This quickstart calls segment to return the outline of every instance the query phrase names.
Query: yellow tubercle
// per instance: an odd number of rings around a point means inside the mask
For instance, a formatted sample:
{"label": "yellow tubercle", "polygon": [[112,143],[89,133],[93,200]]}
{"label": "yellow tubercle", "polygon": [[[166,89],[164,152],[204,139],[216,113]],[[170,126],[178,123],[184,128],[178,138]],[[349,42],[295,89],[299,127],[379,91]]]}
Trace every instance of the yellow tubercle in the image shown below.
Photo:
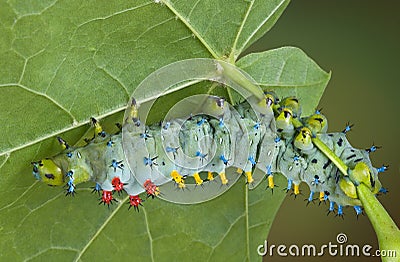
{"label": "yellow tubercle", "polygon": [[228,179],[226,178],[226,174],[223,172],[219,173],[219,174],[221,181],[222,184],[225,185],[228,183]]}
{"label": "yellow tubercle", "polygon": [[97,135],[102,133],[103,131],[103,129],[99,122],[94,118],[91,118],[92,124],[94,125],[94,129],[95,135],[96,137]]}
{"label": "yellow tubercle", "polygon": [[268,178],[268,184],[269,188],[273,189],[275,185],[274,186],[273,175],[269,175]]}
{"label": "yellow tubercle", "polygon": [[236,172],[240,174],[244,173],[242,172],[244,171],[240,168],[237,168]]}
{"label": "yellow tubercle", "polygon": [[249,183],[249,184],[254,182],[254,179],[253,179],[251,171],[247,171],[249,172],[245,172],[245,174],[247,178],[247,183]]}
{"label": "yellow tubercle", "polygon": [[155,188],[154,195],[156,196],[160,195],[160,190],[158,186]]}
{"label": "yellow tubercle", "polygon": [[96,123],[95,128],[95,134],[99,134],[102,133],[103,130],[100,124],[98,123]]}
{"label": "yellow tubercle", "polygon": [[178,187],[181,188],[185,188],[185,184],[184,177],[181,175],[180,175],[178,171],[174,170],[172,171],[171,171],[170,175],[176,184],[178,184]]}
{"label": "yellow tubercle", "polygon": [[69,146],[66,141],[61,138],[62,137],[57,137],[57,139],[60,144],[60,145],[62,148],[64,150],[69,148]]}
{"label": "yellow tubercle", "polygon": [[208,173],[207,180],[211,181],[214,180],[214,177],[211,171],[208,171]]}
{"label": "yellow tubercle", "polygon": [[204,184],[203,183],[203,181],[200,177],[199,173],[194,173],[193,176],[195,180],[197,186],[198,185]]}
{"label": "yellow tubercle", "polygon": [[324,192],[320,192],[319,195],[319,201],[321,202],[325,200],[325,193]]}
{"label": "yellow tubercle", "polygon": [[136,124],[137,124],[139,119],[138,114],[138,110],[139,106],[134,98],[133,98],[131,102],[131,104],[129,110],[129,114],[126,120],[126,121],[130,122],[131,121]]}
{"label": "yellow tubercle", "polygon": [[297,195],[300,193],[299,189],[299,185],[294,184],[294,194]]}

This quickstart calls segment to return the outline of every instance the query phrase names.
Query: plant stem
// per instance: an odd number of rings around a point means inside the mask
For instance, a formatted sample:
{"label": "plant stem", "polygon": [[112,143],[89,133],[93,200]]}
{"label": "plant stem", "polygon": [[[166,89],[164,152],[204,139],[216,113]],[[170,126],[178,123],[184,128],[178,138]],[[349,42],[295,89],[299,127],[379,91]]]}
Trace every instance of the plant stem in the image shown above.
{"label": "plant stem", "polygon": [[[236,69],[238,68],[233,68],[233,66],[228,66],[223,62],[220,63],[224,70],[223,74],[227,76],[230,80],[237,84],[237,85],[242,87],[258,98],[261,99],[265,96],[264,95],[260,87],[259,88],[256,84],[249,80],[249,76],[244,74],[246,73],[245,72],[241,72]],[[232,97],[229,98],[232,99]]]}
{"label": "plant stem", "polygon": [[392,250],[395,252],[394,257],[381,257],[382,261],[386,262],[399,261],[400,253],[400,230],[391,218],[384,208],[371,191],[366,185],[360,184],[357,189],[358,196],[362,203],[365,211],[368,216],[373,227],[378,237],[379,247],[381,251],[385,250],[385,252]]}
{"label": "plant stem", "polygon": [[348,176],[348,171],[347,173],[348,168],[346,164],[334,153],[333,153],[331,149],[317,137],[313,138],[312,137],[313,144],[329,158],[334,164],[342,173],[344,176]]}

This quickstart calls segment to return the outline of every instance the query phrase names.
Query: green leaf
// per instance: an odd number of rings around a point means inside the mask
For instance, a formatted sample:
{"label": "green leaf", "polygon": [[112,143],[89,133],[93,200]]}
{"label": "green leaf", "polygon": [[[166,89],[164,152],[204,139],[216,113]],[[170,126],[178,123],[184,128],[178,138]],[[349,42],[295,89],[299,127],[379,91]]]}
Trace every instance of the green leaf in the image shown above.
{"label": "green leaf", "polygon": [[[146,261],[170,261],[174,259],[219,260],[223,259],[260,261],[255,248],[265,239],[274,217],[284,196],[283,192],[265,193],[265,181],[256,189],[248,193],[244,183],[239,182],[218,199],[197,205],[176,205],[158,200],[148,200],[139,214],[127,211],[127,205],[117,205],[109,209],[98,206],[98,197],[90,194],[90,185],[79,185],[76,197],[65,199],[62,188],[51,188],[33,180],[29,162],[60,152],[55,136],[60,135],[73,144],[85,133],[89,116],[113,118],[107,122],[120,121],[122,111],[135,87],[151,72],[174,61],[197,57],[213,57],[234,63],[241,52],[271,28],[287,5],[289,1],[229,1],[229,8],[224,1],[162,1],[162,5],[151,1],[35,1],[25,2],[0,0],[0,90],[2,97],[0,108],[1,131],[0,144],[0,261],[41,260],[53,260],[68,261],[79,258],[83,260],[122,258]],[[328,76],[318,71],[310,59],[302,54],[292,61],[282,52],[278,50],[244,57],[238,64],[264,86],[276,88],[280,85],[298,90],[311,84],[319,98]],[[265,67],[268,63],[267,54],[274,54],[278,67],[279,57],[283,61],[287,72],[296,75],[305,63],[315,71],[310,78],[281,78],[279,82],[266,80],[265,75],[278,76],[273,68]],[[316,107],[318,98],[303,105],[310,108]],[[172,95],[176,98],[186,94],[183,90]],[[278,176],[277,183],[284,184],[283,178]],[[312,85],[310,80],[321,83]],[[127,199],[121,198],[120,203]]]}
{"label": "green leaf", "polygon": [[330,78],[330,73],[325,72],[311,59],[300,49],[293,47],[285,47],[260,53],[250,54],[240,59],[237,65],[252,76],[263,89],[267,90],[274,91],[281,97],[294,96],[298,98],[302,106],[303,115],[310,115],[314,112],[319,101]]}

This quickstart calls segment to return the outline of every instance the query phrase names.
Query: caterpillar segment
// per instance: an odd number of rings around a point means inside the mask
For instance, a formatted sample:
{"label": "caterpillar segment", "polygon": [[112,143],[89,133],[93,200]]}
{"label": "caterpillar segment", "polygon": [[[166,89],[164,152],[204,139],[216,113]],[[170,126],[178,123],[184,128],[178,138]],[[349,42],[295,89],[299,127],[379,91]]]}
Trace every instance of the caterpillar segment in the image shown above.
{"label": "caterpillar segment", "polygon": [[[133,98],[125,117],[125,122],[120,133],[112,135],[105,133],[96,119],[91,120],[95,128],[95,137],[84,147],[73,148],[60,138],[59,141],[64,151],[58,155],[33,163],[33,172],[35,177],[50,185],[67,185],[67,195],[75,195],[77,184],[87,181],[96,182],[93,191],[101,195],[100,204],[109,205],[115,203],[114,193],[122,194],[126,192],[129,196],[129,206],[137,210],[143,201],[139,196],[143,192],[149,197],[161,197],[177,203],[194,203],[204,201],[221,194],[225,189],[221,185],[232,186],[243,173],[250,189],[255,188],[265,177],[269,189],[275,189],[274,175],[283,174],[289,180],[285,189],[296,196],[300,194],[299,184],[306,183],[310,189],[310,196],[306,199],[307,204],[316,200],[323,202],[329,201],[328,213],[337,211],[337,216],[343,216],[343,206],[353,206],[357,215],[362,214],[362,205],[357,195],[357,186],[362,183],[368,186],[373,193],[384,192],[378,178],[378,173],[387,170],[386,166],[374,168],[369,159],[369,154],[379,148],[373,146],[365,151],[353,148],[347,139],[346,134],[351,126],[347,125],[344,132],[326,133],[328,125],[327,119],[319,111],[308,117],[301,118],[301,106],[295,97],[284,98],[280,102],[272,92],[266,92],[261,100],[254,97],[233,107],[227,104],[224,99],[209,95],[199,107],[198,111],[190,112],[189,116],[176,118],[168,116],[166,121],[148,126],[140,121],[139,104]],[[238,174],[231,175],[228,171],[229,167],[235,167]],[[217,181],[213,174],[219,174]],[[200,100],[194,100],[180,102],[184,103]],[[255,172],[256,168],[262,172]]]}

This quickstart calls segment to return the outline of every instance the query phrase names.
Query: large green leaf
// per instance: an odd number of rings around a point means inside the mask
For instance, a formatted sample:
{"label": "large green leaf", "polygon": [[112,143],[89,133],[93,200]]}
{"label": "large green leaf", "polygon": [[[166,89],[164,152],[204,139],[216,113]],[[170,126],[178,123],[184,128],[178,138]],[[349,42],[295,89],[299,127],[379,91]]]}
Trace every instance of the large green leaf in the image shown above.
{"label": "large green leaf", "polygon": [[[239,183],[219,198],[199,205],[183,206],[155,200],[145,202],[145,207],[140,213],[128,212],[126,205],[117,205],[110,209],[97,206],[98,197],[90,194],[90,185],[79,185],[76,198],[66,199],[61,188],[51,188],[33,180],[29,162],[60,151],[54,136],[61,134],[68,141],[76,141],[87,129],[85,124],[91,115],[99,118],[112,117],[109,122],[120,121],[117,113],[123,110],[130,94],[145,76],[164,65],[178,60],[196,57],[214,57],[234,62],[243,50],[271,28],[289,1],[230,1],[228,6],[224,0],[202,1],[165,1],[161,4],[150,1],[36,1],[25,2],[0,0],[0,90],[2,97],[0,108],[1,131],[0,146],[0,260],[54,260],[67,261],[79,258],[85,260],[118,258],[164,261],[188,259],[203,261],[229,259],[238,261],[259,259],[256,248],[265,238],[277,210],[284,196],[282,192],[265,193],[265,183],[261,184],[256,190],[248,192],[244,183]],[[287,48],[244,57],[239,63],[262,86],[289,86],[302,98],[303,90],[311,90],[319,96],[307,101],[305,107],[315,108],[329,76],[298,49]],[[273,71],[273,67],[285,69],[289,76]],[[297,73],[307,67],[307,75]],[[277,183],[284,184],[283,178],[277,177]],[[265,67],[273,59],[272,68]],[[178,94],[186,95],[184,90]]]}

